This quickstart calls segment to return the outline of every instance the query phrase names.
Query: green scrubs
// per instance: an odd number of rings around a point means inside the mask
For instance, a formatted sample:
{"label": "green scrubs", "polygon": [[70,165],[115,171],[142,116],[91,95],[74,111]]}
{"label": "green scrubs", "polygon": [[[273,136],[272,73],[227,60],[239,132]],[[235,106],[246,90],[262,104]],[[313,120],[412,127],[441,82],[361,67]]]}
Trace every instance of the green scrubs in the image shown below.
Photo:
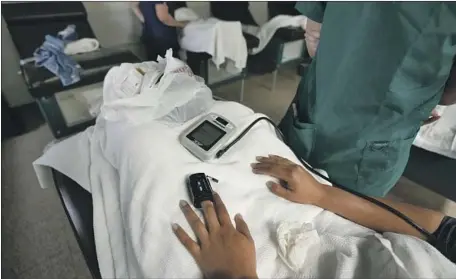
{"label": "green scrubs", "polygon": [[359,192],[374,196],[384,196],[398,181],[408,161],[410,148],[422,122],[430,116],[432,110],[438,103],[449,75],[456,49],[456,4],[449,2],[297,2],[296,7],[303,15],[322,24],[320,39],[316,55],[301,82],[296,97],[296,111],[291,106],[280,125],[290,145],[297,155],[306,160],[315,167],[325,169],[334,181]]}

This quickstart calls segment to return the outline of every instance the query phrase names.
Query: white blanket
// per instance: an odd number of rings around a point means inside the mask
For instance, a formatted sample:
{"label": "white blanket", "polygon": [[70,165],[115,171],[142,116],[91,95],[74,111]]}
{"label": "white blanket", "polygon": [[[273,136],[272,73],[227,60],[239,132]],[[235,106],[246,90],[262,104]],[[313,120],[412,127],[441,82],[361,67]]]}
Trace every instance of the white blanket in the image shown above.
{"label": "white blanket", "polygon": [[[276,136],[272,127],[265,123],[259,124],[219,160],[212,162],[201,162],[184,149],[178,142],[177,135],[196,119],[179,127],[170,128],[156,122],[135,126],[98,120],[96,126],[53,146],[34,164],[43,187],[51,181],[46,176],[47,166],[56,168],[92,192],[94,211],[94,225],[96,245],[100,269],[103,278],[202,278],[199,270],[191,257],[173,235],[170,225],[174,221],[182,225],[187,231],[191,231],[178,206],[179,199],[189,200],[184,182],[187,175],[196,172],[204,172],[220,181],[212,185],[225,202],[231,215],[241,213],[250,227],[256,246],[259,278],[283,278],[287,277],[312,278],[454,278],[456,274],[455,266],[427,243],[412,237],[388,233],[382,236],[317,207],[292,203],[278,197],[269,192],[264,184],[272,178],[252,174],[250,164],[258,155],[277,154],[296,162],[297,158]],[[303,264],[296,266],[296,259],[289,256],[283,243],[284,235],[283,224],[300,224],[311,223],[318,235],[319,243]],[[244,127],[258,116],[245,106],[231,102],[216,102],[211,111],[224,115],[240,127]],[[278,248],[279,239],[282,246]]]}
{"label": "white blanket", "polygon": [[441,117],[438,121],[421,127],[419,132],[414,141],[414,145],[429,151],[451,158],[456,159],[456,105],[452,105],[450,106],[438,106],[437,109]]}

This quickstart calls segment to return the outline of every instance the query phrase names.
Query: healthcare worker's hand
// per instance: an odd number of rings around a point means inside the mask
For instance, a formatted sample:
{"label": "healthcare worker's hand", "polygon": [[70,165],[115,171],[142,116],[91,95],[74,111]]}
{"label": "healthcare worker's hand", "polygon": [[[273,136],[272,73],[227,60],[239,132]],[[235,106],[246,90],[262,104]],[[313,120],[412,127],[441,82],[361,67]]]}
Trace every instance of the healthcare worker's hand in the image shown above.
{"label": "healthcare worker's hand", "polygon": [[320,38],[321,24],[321,23],[316,22],[308,18],[307,17],[305,29],[306,30],[305,35],[305,40],[307,49],[310,57],[314,58],[317,50]]}
{"label": "healthcare worker's hand", "polygon": [[203,209],[206,222],[206,227],[202,222],[187,202],[181,201],[180,206],[187,220],[198,239],[198,243],[192,240],[186,232],[178,224],[173,224],[173,230],[180,241],[186,248],[193,257],[200,268],[205,278],[257,278],[256,269],[256,259],[254,242],[251,236],[247,225],[239,213],[235,217],[236,229],[232,223],[230,217],[224,204],[218,194],[214,194],[214,204],[209,201],[203,202]]}
{"label": "healthcare worker's hand", "polygon": [[268,186],[273,193],[281,197],[296,203],[317,205],[324,196],[324,191],[327,186],[320,183],[312,177],[312,175],[301,166],[296,164],[285,158],[274,155],[269,155],[269,157],[256,157],[258,163],[254,163],[251,165],[253,173],[268,175],[283,181],[287,183],[287,188],[279,184],[272,181],[268,182]]}
{"label": "healthcare worker's hand", "polygon": [[440,119],[441,117],[436,109],[433,109],[431,113],[431,115],[428,119],[424,121],[422,125],[425,125],[430,124]]}

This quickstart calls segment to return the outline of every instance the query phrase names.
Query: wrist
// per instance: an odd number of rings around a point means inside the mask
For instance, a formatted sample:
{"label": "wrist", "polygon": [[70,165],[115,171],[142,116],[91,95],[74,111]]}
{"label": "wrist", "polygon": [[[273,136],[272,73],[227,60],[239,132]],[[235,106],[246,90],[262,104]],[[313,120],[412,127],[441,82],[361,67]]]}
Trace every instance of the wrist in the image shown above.
{"label": "wrist", "polygon": [[317,189],[316,194],[314,200],[312,204],[314,205],[322,208],[325,209],[324,206],[327,200],[331,193],[330,189],[333,187],[317,182],[315,188]]}

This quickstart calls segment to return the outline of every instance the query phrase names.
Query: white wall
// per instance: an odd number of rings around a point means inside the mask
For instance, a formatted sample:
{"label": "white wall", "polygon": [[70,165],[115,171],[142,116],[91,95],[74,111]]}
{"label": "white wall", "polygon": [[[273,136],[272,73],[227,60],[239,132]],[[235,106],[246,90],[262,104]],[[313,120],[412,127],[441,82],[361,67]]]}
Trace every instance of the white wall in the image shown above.
{"label": "white wall", "polygon": [[[136,44],[140,41],[141,25],[139,21],[131,11],[129,2],[83,2],[87,12],[89,21],[98,39],[103,47],[110,47],[124,45]],[[21,76],[16,73],[19,71],[19,56],[15,48],[3,17],[2,16],[1,29],[1,57],[1,66],[2,70],[1,72],[2,90],[5,97],[11,106],[19,106],[33,101]]]}
{"label": "white wall", "polygon": [[5,21],[2,16],[1,23],[1,89],[4,96],[11,106],[16,106],[32,102],[33,100],[29,93],[22,77],[18,73],[19,69],[19,56],[13,43]]}

